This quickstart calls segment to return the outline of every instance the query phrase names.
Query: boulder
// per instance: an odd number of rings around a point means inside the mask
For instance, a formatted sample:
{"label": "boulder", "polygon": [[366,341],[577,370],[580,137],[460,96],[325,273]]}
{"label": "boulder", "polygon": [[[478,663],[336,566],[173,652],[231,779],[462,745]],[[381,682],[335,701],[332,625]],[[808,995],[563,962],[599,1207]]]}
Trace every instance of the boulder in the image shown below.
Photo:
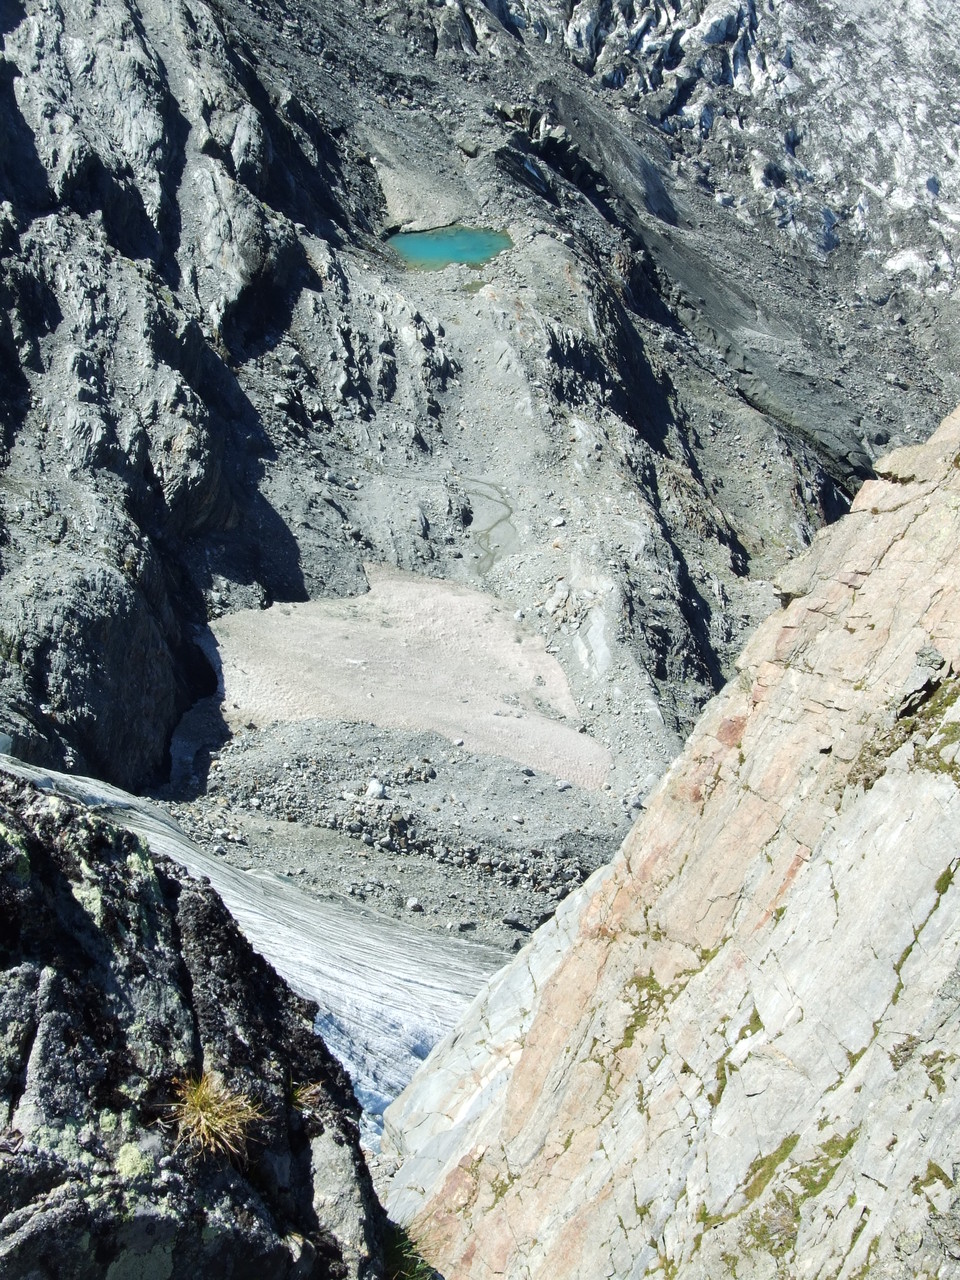
{"label": "boulder", "polygon": [[230,1275],[236,1277],[370,1277],[381,1274],[383,1218],[358,1144],[359,1108],[346,1075],[314,1031],[316,1006],[294,995],[244,939],[213,890],[80,804],[44,793],[19,778],[0,773],[0,1274],[12,1280]]}

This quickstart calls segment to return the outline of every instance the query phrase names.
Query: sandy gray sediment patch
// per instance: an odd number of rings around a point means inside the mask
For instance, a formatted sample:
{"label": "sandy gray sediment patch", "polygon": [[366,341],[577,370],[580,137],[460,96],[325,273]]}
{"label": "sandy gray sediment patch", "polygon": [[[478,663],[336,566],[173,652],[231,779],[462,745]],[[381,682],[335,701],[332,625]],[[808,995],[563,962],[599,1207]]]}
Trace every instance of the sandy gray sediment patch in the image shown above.
{"label": "sandy gray sediment patch", "polygon": [[576,705],[563,671],[541,637],[526,630],[497,598],[444,580],[427,578],[379,565],[367,565],[370,593],[357,597],[277,604],[266,610],[246,610],[223,617],[213,624],[223,670],[225,716],[229,727],[319,718],[364,721],[381,727],[434,731],[476,752],[503,757],[595,790],[604,784],[611,762],[608,750],[578,727]]}

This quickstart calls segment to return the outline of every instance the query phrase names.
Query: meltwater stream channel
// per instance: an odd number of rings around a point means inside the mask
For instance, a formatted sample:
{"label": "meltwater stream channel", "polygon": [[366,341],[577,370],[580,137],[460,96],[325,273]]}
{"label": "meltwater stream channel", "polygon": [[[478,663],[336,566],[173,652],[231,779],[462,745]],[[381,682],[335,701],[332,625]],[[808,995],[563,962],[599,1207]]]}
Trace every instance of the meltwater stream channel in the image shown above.
{"label": "meltwater stream channel", "polygon": [[85,804],[102,817],[134,832],[156,853],[170,857],[197,877],[207,877],[248,939],[299,994],[316,1001],[321,1008],[316,1027],[350,1075],[364,1111],[364,1138],[377,1145],[384,1108],[398,1095],[434,1044],[454,1026],[489,976],[509,958],[491,947],[413,930],[379,914],[343,901],[313,898],[278,876],[242,872],[199,850],[166,813],[147,802],[97,780],[38,769],[0,753],[0,768],[45,790]]}
{"label": "meltwater stream channel", "polygon": [[487,574],[498,559],[517,550],[519,546],[519,539],[512,521],[514,510],[503,489],[492,481],[479,478],[463,477],[464,489],[471,501],[473,516],[471,531],[475,543],[479,549],[478,570],[482,577]]}

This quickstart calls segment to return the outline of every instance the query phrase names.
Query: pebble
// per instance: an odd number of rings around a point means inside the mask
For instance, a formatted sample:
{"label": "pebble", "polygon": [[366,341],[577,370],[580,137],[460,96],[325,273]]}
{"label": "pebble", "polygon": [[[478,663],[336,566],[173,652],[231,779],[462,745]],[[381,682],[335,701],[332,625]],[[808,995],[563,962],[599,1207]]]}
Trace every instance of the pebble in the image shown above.
{"label": "pebble", "polygon": [[415,913],[423,912],[424,908],[419,899],[415,897],[412,897],[406,900],[406,909]]}
{"label": "pebble", "polygon": [[572,784],[566,780],[557,780],[556,787],[557,791],[564,792],[572,789]]}

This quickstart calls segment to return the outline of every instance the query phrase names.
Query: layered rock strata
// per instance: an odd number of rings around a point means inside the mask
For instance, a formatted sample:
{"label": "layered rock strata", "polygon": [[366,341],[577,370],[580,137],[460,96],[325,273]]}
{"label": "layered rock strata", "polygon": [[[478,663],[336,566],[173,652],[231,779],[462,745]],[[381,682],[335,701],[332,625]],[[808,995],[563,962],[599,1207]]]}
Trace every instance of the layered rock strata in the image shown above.
{"label": "layered rock strata", "polygon": [[904,1277],[958,1275],[960,1252],[956,1127],[960,1114],[958,856],[960,704],[960,411],[924,446],[894,451],[879,467],[882,478],[864,485],[848,518],[824,533],[779,582],[782,608],[760,628],[741,655],[738,676],[712,701],[611,868],[598,872],[489,988],[388,1114],[388,1130],[401,1162],[388,1203],[447,1277],[716,1276]]}
{"label": "layered rock strata", "polygon": [[[5,773],[0,778],[0,1266],[4,1278],[92,1280],[138,1276],[351,1277],[380,1275],[383,1219],[358,1145],[358,1105],[345,1074],[313,1031],[316,1006],[294,995],[242,937],[214,891],[83,806],[46,793]],[[220,1098],[243,1101],[240,1129],[226,1130],[223,1109],[203,1108],[208,1141],[189,1140],[190,1117],[180,1109],[187,1082],[211,1080]],[[218,1137],[236,1148],[232,1158]]]}

